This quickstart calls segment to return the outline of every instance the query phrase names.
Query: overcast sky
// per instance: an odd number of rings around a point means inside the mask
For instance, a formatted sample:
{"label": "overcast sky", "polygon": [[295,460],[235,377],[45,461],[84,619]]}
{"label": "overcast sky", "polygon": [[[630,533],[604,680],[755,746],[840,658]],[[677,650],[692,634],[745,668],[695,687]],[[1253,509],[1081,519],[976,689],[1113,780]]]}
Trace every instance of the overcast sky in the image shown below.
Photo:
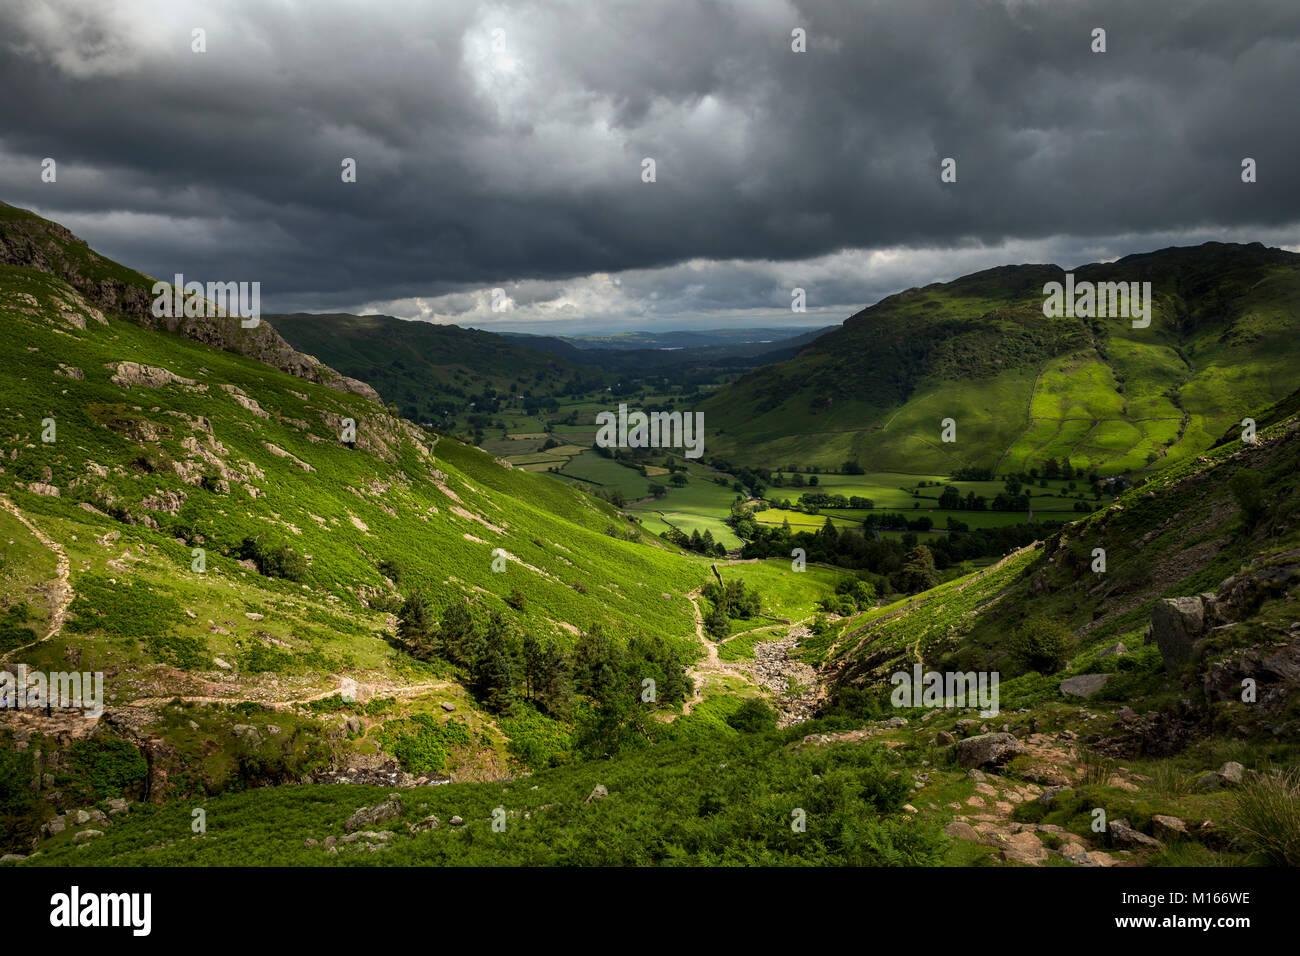
{"label": "overcast sky", "polygon": [[[0,12],[0,197],[63,223],[106,255],[160,278],[261,281],[264,310],[371,311],[466,325],[555,330],[831,324],[894,291],[1010,262],[1054,262],[1066,266],[1216,238],[1297,247],[1300,216],[1300,4],[1290,0],[1118,0],[1114,2],[781,0],[603,0],[487,3],[300,0],[113,2],[3,0]],[[807,314],[791,314],[792,288],[806,288]],[[1241,182],[1242,158],[1256,159],[1258,182]],[[955,158],[957,182],[940,182],[940,161]],[[492,312],[491,289],[504,288],[510,309]],[[57,182],[41,182],[43,158],[57,160]],[[357,160],[357,182],[342,183],[343,159]],[[1106,53],[1091,52],[1096,27],[1106,29]],[[806,53],[792,51],[793,29],[806,30]],[[193,30],[206,30],[206,53],[194,52]],[[643,159],[654,159],[656,182],[643,182]]]}

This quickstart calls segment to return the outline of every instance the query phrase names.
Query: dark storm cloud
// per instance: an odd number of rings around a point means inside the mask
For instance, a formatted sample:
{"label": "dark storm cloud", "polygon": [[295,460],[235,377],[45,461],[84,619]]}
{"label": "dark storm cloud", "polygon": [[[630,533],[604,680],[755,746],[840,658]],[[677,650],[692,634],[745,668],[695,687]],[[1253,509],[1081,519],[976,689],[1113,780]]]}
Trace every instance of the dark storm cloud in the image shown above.
{"label": "dark storm cloud", "polygon": [[[0,196],[66,223],[106,253],[152,274],[259,279],[270,308],[345,308],[406,302],[404,315],[492,317],[475,291],[502,284],[523,313],[540,319],[644,318],[789,309],[790,286],[809,283],[809,309],[866,305],[864,296],[993,264],[1003,255],[1104,257],[1200,237],[1285,239],[1300,216],[1300,190],[1291,174],[1300,146],[1293,99],[1300,84],[1300,7],[1284,0],[1191,5],[1185,2],[774,2],[395,3],[36,3],[23,0],[0,13]],[[59,161],[58,184],[39,182],[39,160]],[[340,183],[341,158],[358,159],[358,183]],[[1240,183],[1244,156],[1259,161],[1259,183]],[[957,183],[939,182],[941,158],[957,159]],[[790,52],[791,28],[807,29],[808,53]],[[1089,52],[1092,28],[1106,29],[1108,53]],[[208,53],[191,53],[191,29],[206,29]],[[641,183],[641,158],[655,158],[658,182]]]}

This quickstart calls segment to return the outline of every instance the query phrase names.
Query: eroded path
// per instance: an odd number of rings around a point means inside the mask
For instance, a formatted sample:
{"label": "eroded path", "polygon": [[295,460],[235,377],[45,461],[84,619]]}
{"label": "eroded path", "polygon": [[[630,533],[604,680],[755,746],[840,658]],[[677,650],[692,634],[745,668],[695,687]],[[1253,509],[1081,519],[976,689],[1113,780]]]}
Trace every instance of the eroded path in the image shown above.
{"label": "eroded path", "polygon": [[[683,703],[683,714],[687,716],[702,699],[711,677],[726,676],[736,677],[760,690],[778,712],[778,726],[790,726],[810,717],[825,694],[815,669],[790,657],[790,652],[808,633],[804,621],[787,624],[766,625],[733,635],[721,642],[714,641],[705,633],[702,613],[699,606],[700,590],[695,590],[686,596],[691,603],[697,638],[706,650],[706,657],[687,670],[697,689],[697,695]],[[729,661],[721,659],[719,650],[722,644],[742,638],[752,638],[757,632],[771,632],[772,639],[754,644],[754,658]]]}
{"label": "eroded path", "polygon": [[23,524],[42,545],[54,552],[57,558],[57,575],[48,586],[47,596],[50,603],[50,616],[45,634],[34,641],[11,650],[2,656],[0,660],[7,660],[14,654],[60,635],[64,626],[68,610],[75,596],[69,582],[70,561],[62,546],[47,535],[36,525],[6,496],[0,496],[0,506]]}
{"label": "eroded path", "polygon": [[[188,703],[209,704],[234,704],[255,701],[276,710],[281,710],[326,699],[341,694],[341,689],[337,687],[305,696],[288,699],[263,699],[245,694],[233,696],[177,695],[136,698],[124,705],[136,708],[152,708],[177,700]],[[363,685],[366,697],[371,699],[388,697],[413,698],[438,690],[453,689],[460,690],[462,685],[445,681],[430,681],[417,684],[397,686],[377,685]]]}

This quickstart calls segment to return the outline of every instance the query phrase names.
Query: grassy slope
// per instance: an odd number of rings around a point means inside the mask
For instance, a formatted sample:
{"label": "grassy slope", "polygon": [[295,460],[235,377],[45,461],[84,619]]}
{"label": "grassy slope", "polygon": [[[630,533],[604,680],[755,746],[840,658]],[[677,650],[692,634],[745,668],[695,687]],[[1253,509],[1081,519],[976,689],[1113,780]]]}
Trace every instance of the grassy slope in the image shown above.
{"label": "grassy slope", "polygon": [[[888,608],[868,612],[847,623],[832,655],[841,682],[858,683],[875,679],[902,663],[923,660],[928,664],[1018,673],[1009,653],[1008,635],[1027,618],[1045,617],[1065,623],[1079,637],[1072,666],[1080,672],[1099,665],[1093,652],[1120,639],[1131,648],[1139,647],[1157,599],[1215,590],[1221,582],[1244,567],[1268,564],[1271,555],[1286,554],[1300,544],[1295,518],[1300,495],[1294,464],[1300,441],[1300,418],[1292,417],[1267,427],[1254,447],[1231,442],[1198,459],[1177,464],[1121,496],[1114,505],[1067,526],[1045,546],[1039,545],[1006,559],[999,568],[979,572]],[[1266,480],[1267,515],[1253,528],[1245,528],[1228,483],[1240,470],[1258,471]],[[1295,613],[1295,598],[1283,597],[1260,608],[1260,619]],[[1108,561],[1104,575],[1091,571],[1092,551],[1103,546]],[[1121,700],[1127,688],[1121,682],[1113,692]],[[907,605],[910,614],[892,613]]]}
{"label": "grassy slope", "polygon": [[[227,351],[102,313],[60,278],[42,271],[0,265],[0,319],[12,333],[0,345],[0,412],[5,440],[0,491],[68,557],[72,600],[62,633],[13,657],[35,668],[58,669],[78,654],[82,670],[105,671],[107,704],[134,736],[158,735],[190,765],[182,791],[221,789],[245,761],[277,758],[275,740],[244,756],[230,734],[233,724],[276,725],[294,756],[321,766],[326,746],[343,763],[380,752],[384,721],[455,706],[473,736],[444,766],[465,780],[508,773],[504,743],[512,725],[480,713],[449,666],[420,664],[393,648],[391,604],[398,590],[379,568],[383,561],[400,570],[401,593],[423,585],[439,608],[468,601],[484,616],[518,587],[527,606],[506,612],[522,629],[572,647],[577,632],[600,622],[621,641],[640,635],[663,638],[689,657],[702,654],[687,593],[707,579],[708,562],[647,539],[637,544],[608,534],[630,526],[610,505],[559,481],[503,466],[489,454],[394,419],[365,396],[312,383]],[[36,640],[61,602],[53,580],[58,557],[8,511],[0,511],[6,544],[0,554],[1,654]],[[302,582],[268,578],[235,559],[246,536],[289,546],[310,564]],[[396,700],[378,710],[348,709],[364,718],[361,735],[341,733],[342,713],[315,714],[305,702],[336,693],[344,676],[358,681],[363,697]],[[180,379],[156,386],[111,381],[123,360],[165,370]],[[780,610],[802,617],[830,587],[808,577]],[[203,729],[195,732],[163,706],[173,695],[213,703],[194,718]],[[357,421],[357,447],[340,442],[340,422]],[[740,565],[736,574],[766,581],[764,566]],[[503,574],[491,567],[496,547],[510,555]],[[206,572],[191,569],[195,546],[206,552]],[[54,421],[55,441],[41,441],[44,420]]]}
{"label": "grassy slope", "polygon": [[[1232,422],[1283,397],[1300,384],[1294,349],[1300,270],[1295,256],[1278,250],[1211,243],[1192,249],[1172,249],[1074,270],[1079,281],[1152,281],[1154,315],[1149,329],[1133,329],[1127,320],[1046,319],[1041,315],[1043,282],[1062,279],[1061,269],[1041,266],[1004,267],[889,297],[857,315],[789,361],[743,378],[704,402],[711,453],[746,463],[835,466],[852,457],[869,470],[948,471],[965,463],[1015,471],[1066,454],[1077,464],[1095,464],[1110,473],[1166,464],[1203,451]],[[940,442],[940,420],[957,420],[957,442]]]}
{"label": "grassy slope", "polygon": [[602,373],[553,354],[532,349],[493,333],[381,316],[337,314],[312,315],[301,313],[292,315],[271,315],[266,317],[290,344],[348,375],[368,382],[412,420],[437,420],[433,414],[445,404],[463,405],[467,397],[490,387],[505,395],[534,391],[549,393],[565,380],[598,378]]}

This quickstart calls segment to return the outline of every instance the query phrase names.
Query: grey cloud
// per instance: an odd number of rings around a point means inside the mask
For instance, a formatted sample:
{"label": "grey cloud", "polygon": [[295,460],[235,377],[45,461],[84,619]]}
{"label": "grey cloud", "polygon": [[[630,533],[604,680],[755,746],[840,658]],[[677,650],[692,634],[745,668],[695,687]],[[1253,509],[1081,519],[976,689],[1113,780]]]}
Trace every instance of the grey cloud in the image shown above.
{"label": "grey cloud", "polygon": [[[1294,237],[1300,194],[1291,173],[1300,143],[1292,102],[1300,81],[1300,8],[1283,0],[1189,5],[1172,0],[1073,3],[773,2],[400,3],[365,6],[329,2],[196,4],[125,2],[103,7],[51,0],[0,9],[0,190],[5,199],[63,221],[103,251],[149,273],[260,279],[269,309],[335,309],[461,294],[448,314],[471,315],[482,289],[515,283],[521,305],[589,318],[605,306],[646,322],[742,312],[777,316],[786,282],[842,250],[863,250],[864,273],[827,274],[811,299],[849,312],[897,286],[960,274],[963,264],[1022,249],[1034,261],[1093,248],[1129,252],[1143,239]],[[587,277],[625,273],[631,292],[614,296]],[[893,250],[914,269],[889,271],[872,250]],[[59,159],[59,183],[39,183],[39,160]],[[958,183],[939,183],[939,160],[957,158]],[[1259,161],[1259,183],[1239,182],[1243,156]],[[190,29],[207,28],[208,54],[190,53]],[[1088,52],[1092,27],[1107,29],[1108,53]],[[360,163],[355,186],[338,179],[343,156]],[[790,52],[792,27],[808,30],[809,53]],[[658,183],[640,182],[642,157],[656,158]]]}

